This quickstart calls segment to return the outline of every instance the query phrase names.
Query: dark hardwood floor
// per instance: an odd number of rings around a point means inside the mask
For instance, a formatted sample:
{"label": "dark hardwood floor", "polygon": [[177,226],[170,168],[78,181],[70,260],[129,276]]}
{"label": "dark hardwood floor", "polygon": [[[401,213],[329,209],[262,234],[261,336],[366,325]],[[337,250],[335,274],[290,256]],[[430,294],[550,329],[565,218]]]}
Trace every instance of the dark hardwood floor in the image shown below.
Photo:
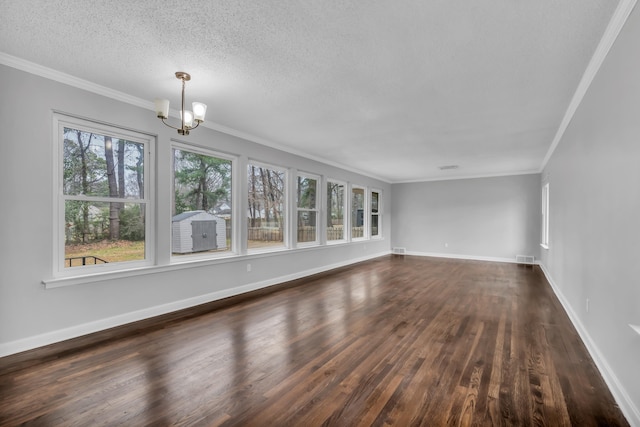
{"label": "dark hardwood floor", "polygon": [[237,298],[214,303],[0,359],[0,425],[84,426],[103,425],[306,426],[412,425],[615,426],[628,425],[545,278],[537,267],[435,258],[388,256]]}

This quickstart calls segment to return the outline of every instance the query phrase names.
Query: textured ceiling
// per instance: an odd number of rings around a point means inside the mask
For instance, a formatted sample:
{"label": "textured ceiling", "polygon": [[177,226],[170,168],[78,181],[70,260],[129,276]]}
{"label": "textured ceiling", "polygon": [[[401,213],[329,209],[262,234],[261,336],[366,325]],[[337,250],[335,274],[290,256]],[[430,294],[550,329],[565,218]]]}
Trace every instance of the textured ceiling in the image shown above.
{"label": "textured ceiling", "polygon": [[[187,87],[187,99],[208,103],[207,120],[266,141],[359,170],[391,182],[522,173],[538,171],[583,74],[619,2],[610,0],[434,0],[212,1],[173,1],[3,0],[0,21],[0,51],[149,101],[159,96],[171,98],[174,109],[179,101],[179,84],[173,73],[181,69],[193,75]],[[442,165],[459,165],[458,169],[440,170]]]}

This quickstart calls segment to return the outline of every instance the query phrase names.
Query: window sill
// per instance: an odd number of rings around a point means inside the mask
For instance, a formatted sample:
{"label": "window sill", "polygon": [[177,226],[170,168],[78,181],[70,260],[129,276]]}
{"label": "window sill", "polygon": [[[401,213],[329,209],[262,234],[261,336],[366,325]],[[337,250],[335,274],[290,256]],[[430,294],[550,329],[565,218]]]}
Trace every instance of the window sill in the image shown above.
{"label": "window sill", "polygon": [[123,269],[115,271],[108,271],[84,275],[61,277],[57,277],[41,280],[46,289],[50,289],[81,284],[93,283],[102,281],[139,276],[196,267],[208,265],[213,265],[236,260],[240,257],[234,253],[233,255],[203,260],[204,259],[193,259],[160,266],[155,265],[135,268]]}
{"label": "window sill", "polygon": [[279,247],[267,248],[260,248],[248,249],[247,252],[247,256],[256,255],[260,255],[285,252],[292,250],[291,248],[284,246],[277,246]]}
{"label": "window sill", "polygon": [[349,243],[346,239],[341,239],[339,240],[328,240],[325,244],[329,246],[333,245],[337,245]]}
{"label": "window sill", "polygon": [[317,241],[313,241],[315,242],[305,242],[297,243],[296,249],[300,249],[313,248],[321,246],[319,242]]}
{"label": "window sill", "polygon": [[159,273],[226,263],[243,262],[252,259],[274,256],[302,251],[309,251],[334,247],[343,245],[360,244],[370,240],[362,240],[353,242],[341,241],[324,245],[305,246],[294,249],[288,248],[281,248],[259,251],[255,250],[250,252],[245,255],[240,255],[233,253],[227,255],[214,258],[202,259],[202,258],[186,260],[165,265],[145,266],[126,269],[122,269],[115,271],[104,271],[96,273],[74,276],[46,278],[41,281],[46,289],[51,289],[76,285],[94,283],[104,281]]}

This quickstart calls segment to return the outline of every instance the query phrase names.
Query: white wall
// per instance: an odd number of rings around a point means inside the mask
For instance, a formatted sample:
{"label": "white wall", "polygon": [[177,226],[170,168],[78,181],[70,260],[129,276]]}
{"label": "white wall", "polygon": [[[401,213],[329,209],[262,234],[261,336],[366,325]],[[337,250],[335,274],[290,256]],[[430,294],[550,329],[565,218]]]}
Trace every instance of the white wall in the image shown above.
{"label": "white wall", "polygon": [[392,184],[392,247],[404,247],[409,253],[469,257],[515,261],[515,255],[530,255],[539,257],[540,219],[539,174],[515,176],[396,184]]}
{"label": "white wall", "polygon": [[[0,143],[0,190],[1,198],[0,221],[1,262],[0,267],[0,356],[172,310],[268,285],[289,278],[389,252],[389,239],[291,251],[267,256],[248,256],[213,264],[50,289],[46,289],[40,281],[51,277],[53,239],[51,213],[54,202],[51,188],[53,139],[52,109],[144,132],[158,135],[156,164],[157,180],[157,244],[167,252],[156,254],[162,263],[169,261],[170,241],[170,139],[180,135],[162,124],[151,111],[8,67],[0,65],[0,127],[3,131]],[[200,128],[180,141],[195,143],[240,156],[241,164],[250,158],[358,184],[382,189],[387,196],[391,187],[386,183],[205,128]],[[388,211],[383,213],[384,230],[391,230]],[[247,272],[246,263],[251,261],[253,271]],[[214,121],[215,112],[209,111]]]}
{"label": "white wall", "polygon": [[548,251],[542,250],[542,264],[549,278],[572,318],[632,425],[640,425],[640,336],[627,325],[640,323],[640,20],[640,10],[636,7],[596,76],[559,144],[541,175],[550,184],[550,243]]}

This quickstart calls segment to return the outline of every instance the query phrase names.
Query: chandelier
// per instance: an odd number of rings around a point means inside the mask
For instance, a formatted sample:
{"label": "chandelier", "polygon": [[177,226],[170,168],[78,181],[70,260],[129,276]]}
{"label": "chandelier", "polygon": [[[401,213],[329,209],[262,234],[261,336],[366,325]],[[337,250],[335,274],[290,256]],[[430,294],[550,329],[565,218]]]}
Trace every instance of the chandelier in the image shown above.
{"label": "chandelier", "polygon": [[186,81],[190,81],[191,77],[188,73],[179,71],[175,73],[176,78],[182,81],[182,91],[180,117],[181,117],[181,127],[175,127],[170,125],[167,121],[169,113],[169,99],[155,99],[155,108],[157,116],[167,126],[171,128],[176,129],[179,134],[184,135],[189,135],[189,131],[199,126],[204,120],[207,108],[206,104],[199,102],[192,102],[192,110],[185,110],[185,87]]}

